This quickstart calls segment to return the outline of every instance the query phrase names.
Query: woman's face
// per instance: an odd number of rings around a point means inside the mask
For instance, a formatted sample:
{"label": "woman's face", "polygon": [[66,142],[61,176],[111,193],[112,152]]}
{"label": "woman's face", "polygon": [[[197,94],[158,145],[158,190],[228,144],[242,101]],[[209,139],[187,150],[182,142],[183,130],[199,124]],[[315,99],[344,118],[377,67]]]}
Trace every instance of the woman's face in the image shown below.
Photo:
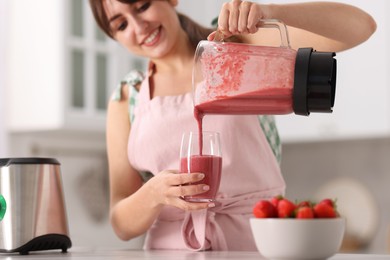
{"label": "woman's face", "polygon": [[131,4],[126,4],[113,0],[103,0],[104,8],[106,12],[112,33],[113,37],[121,44],[134,54],[151,58],[161,58],[172,50],[177,42],[181,29],[179,20],[174,7],[177,5],[177,0],[141,0]]}

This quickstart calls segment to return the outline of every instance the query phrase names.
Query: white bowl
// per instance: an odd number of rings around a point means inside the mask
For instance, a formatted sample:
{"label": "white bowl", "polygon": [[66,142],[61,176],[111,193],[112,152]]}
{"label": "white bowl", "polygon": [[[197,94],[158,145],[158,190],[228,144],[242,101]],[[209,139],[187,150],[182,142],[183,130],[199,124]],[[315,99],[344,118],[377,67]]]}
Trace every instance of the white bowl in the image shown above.
{"label": "white bowl", "polygon": [[344,236],[345,224],[345,218],[319,219],[292,219],[270,218],[251,218],[250,223],[252,231],[258,251],[265,257],[271,259],[297,259],[301,260],[310,259],[325,259],[331,257],[339,251]]}

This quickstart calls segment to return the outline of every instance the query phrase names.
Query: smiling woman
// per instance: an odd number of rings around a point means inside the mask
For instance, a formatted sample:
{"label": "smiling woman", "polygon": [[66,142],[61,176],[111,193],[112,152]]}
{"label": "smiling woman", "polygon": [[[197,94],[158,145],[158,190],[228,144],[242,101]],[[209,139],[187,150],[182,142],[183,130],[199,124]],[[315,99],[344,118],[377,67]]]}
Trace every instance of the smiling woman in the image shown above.
{"label": "smiling woman", "polygon": [[[272,116],[267,118],[268,128],[260,126],[258,116],[218,115],[205,119],[203,126],[205,131],[219,132],[222,145],[222,174],[220,188],[216,197],[217,203],[213,201],[191,202],[183,200],[184,197],[200,195],[211,188],[205,183],[205,175],[201,173],[179,174],[179,158],[182,132],[194,132],[198,130],[195,119],[192,95],[192,74],[195,48],[200,40],[213,39],[213,29],[203,27],[176,11],[179,0],[142,0],[136,1],[114,0],[89,0],[90,6],[99,25],[107,34],[132,53],[149,59],[149,67],[145,73],[133,71],[121,82],[108,105],[106,138],[109,164],[110,192],[110,217],[113,228],[119,238],[129,240],[146,233],[145,249],[231,250],[257,250],[250,230],[249,219],[252,215],[252,205],[260,198],[269,198],[285,192],[285,184],[273,146],[277,146],[267,140],[279,140]],[[375,23],[369,15],[353,6],[326,2],[272,5],[238,0],[224,1],[219,11],[218,28],[223,34],[223,38],[238,37],[242,42],[269,45],[276,41],[276,36],[254,37],[255,26],[260,19],[278,19],[284,21],[291,29],[294,48],[311,46],[333,51],[346,50],[361,43],[375,31]],[[344,39],[345,31],[355,31],[353,39]],[[245,147],[244,153],[235,147]]]}

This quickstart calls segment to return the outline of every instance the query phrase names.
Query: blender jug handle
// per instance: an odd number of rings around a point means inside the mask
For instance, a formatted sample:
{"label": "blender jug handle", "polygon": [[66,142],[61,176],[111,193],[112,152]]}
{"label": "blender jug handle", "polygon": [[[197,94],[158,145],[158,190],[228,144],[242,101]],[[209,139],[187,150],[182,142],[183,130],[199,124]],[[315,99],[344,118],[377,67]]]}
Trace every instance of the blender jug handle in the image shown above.
{"label": "blender jug handle", "polygon": [[258,28],[275,28],[279,30],[281,39],[281,47],[290,48],[290,43],[287,28],[285,24],[281,21],[277,19],[260,19],[257,25],[255,26]]}

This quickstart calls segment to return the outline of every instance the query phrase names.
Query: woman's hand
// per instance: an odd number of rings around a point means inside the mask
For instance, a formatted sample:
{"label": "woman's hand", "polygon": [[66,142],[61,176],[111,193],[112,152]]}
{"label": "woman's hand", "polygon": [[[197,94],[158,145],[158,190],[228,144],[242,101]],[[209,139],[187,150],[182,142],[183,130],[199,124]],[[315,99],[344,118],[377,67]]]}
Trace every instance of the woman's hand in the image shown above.
{"label": "woman's hand", "polygon": [[255,3],[247,1],[235,0],[231,1],[223,4],[223,5],[218,18],[218,28],[216,32],[214,32],[208,36],[208,40],[223,40],[223,38],[227,38],[233,35],[246,34],[252,34],[257,32],[258,28],[257,26],[261,19],[265,19],[267,11],[265,7]]}
{"label": "woman's hand", "polygon": [[148,181],[145,185],[149,190],[152,196],[156,206],[169,205],[188,211],[203,209],[216,206],[214,203],[193,203],[183,200],[183,196],[188,196],[200,194],[208,191],[210,187],[205,184],[189,184],[201,181],[204,177],[203,173],[180,174],[176,171],[170,170],[172,171],[163,171],[158,174]]}

